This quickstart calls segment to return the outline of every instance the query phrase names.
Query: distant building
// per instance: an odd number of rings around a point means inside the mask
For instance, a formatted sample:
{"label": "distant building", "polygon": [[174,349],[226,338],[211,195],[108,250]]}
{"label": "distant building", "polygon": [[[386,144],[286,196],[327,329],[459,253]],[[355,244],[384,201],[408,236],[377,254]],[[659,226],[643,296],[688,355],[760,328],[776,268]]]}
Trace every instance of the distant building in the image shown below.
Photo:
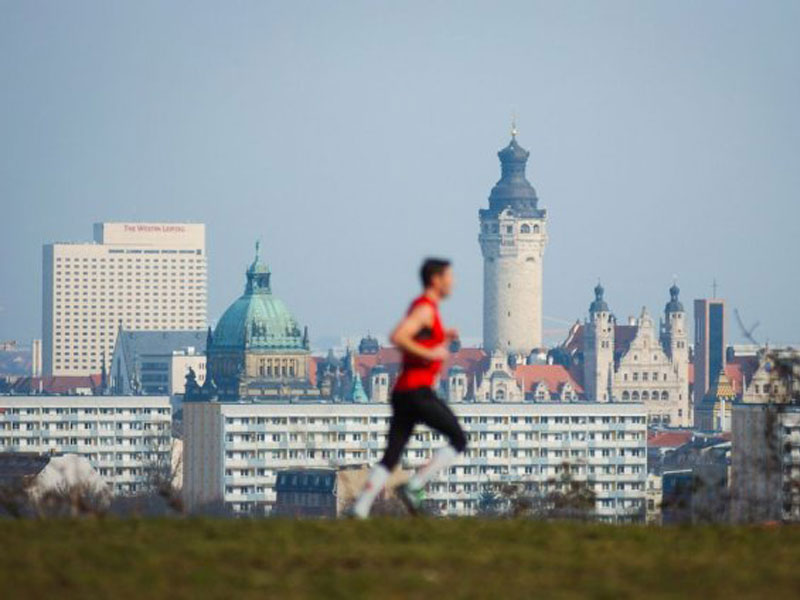
{"label": "distant building", "polygon": [[501,164],[501,178],[493,188],[489,197],[489,208],[479,210],[480,226],[479,241],[484,261],[483,330],[483,347],[488,353],[497,350],[508,353],[525,355],[542,346],[542,262],[548,239],[546,228],[546,210],[538,207],[538,200],[535,190],[526,177],[525,170],[529,153],[516,142],[516,129],[512,129],[512,138],[509,144],[498,153]]}
{"label": "distant building", "polygon": [[206,375],[206,348],[207,332],[203,330],[177,331],[129,331],[121,330],[117,336],[108,374],[108,386],[111,392],[117,395],[139,394],[148,395],[175,395],[184,393],[185,380],[190,368],[195,372],[197,384],[203,385]]}
{"label": "distant building", "polygon": [[[428,487],[428,497],[437,513],[466,516],[477,512],[485,483],[516,482],[546,492],[567,473],[573,480],[588,482],[595,495],[595,512],[601,521],[644,521],[645,511],[646,452],[646,414],[640,403],[608,403],[462,402],[451,404],[471,442],[466,454]],[[185,402],[183,406],[184,437],[183,482],[184,499],[190,510],[221,504],[242,515],[271,509],[276,503],[276,479],[281,471],[301,469],[334,469],[371,464],[379,460],[385,444],[390,411],[386,403],[344,403],[287,400],[263,402]],[[400,467],[409,471],[429,461],[433,451],[443,443],[441,435],[421,426],[412,437]]]}
{"label": "distant building", "polygon": [[692,413],[690,409],[688,337],[684,308],[679,299],[679,288],[675,284],[669,289],[670,299],[665,306],[664,315],[658,327],[645,308],[638,319],[632,319],[626,324],[620,326],[605,299],[603,286],[599,284],[595,288],[595,298],[589,308],[589,319],[583,323],[578,322],[571,328],[567,338],[555,353],[566,365],[583,391],[586,400],[602,402],[642,402],[647,409],[651,424],[686,428],[692,424]]}
{"label": "distant building", "polygon": [[731,488],[733,520],[737,522],[752,522],[775,521],[800,522],[800,405],[795,404],[768,402],[758,403],[736,403],[733,409],[732,428],[732,483]]}
{"label": "distant building", "polygon": [[695,422],[697,430],[706,431],[713,431],[730,432],[733,406],[738,396],[730,379],[724,370],[719,370],[714,383],[708,390],[700,403],[695,405]]}
{"label": "distant building", "polygon": [[207,343],[207,373],[216,389],[216,396],[222,401],[256,399],[267,400],[319,398],[321,392],[314,383],[307,328],[302,330],[286,306],[272,291],[270,269],[260,259],[258,244],[256,244],[256,257],[246,272],[246,284],[244,292],[223,314]]}
{"label": "distant building", "polygon": [[103,391],[102,378],[101,374],[82,376],[47,376],[33,377],[27,376],[16,379],[11,386],[10,393],[17,395],[37,395],[82,396],[101,395]]}
{"label": "distant building", "polygon": [[725,327],[725,307],[724,300],[718,299],[697,299],[694,303],[695,334],[694,355],[694,381],[693,388],[696,426],[702,427],[705,423],[701,423],[702,419],[697,413],[699,407],[700,412],[706,412],[701,406],[708,391],[718,379],[720,372],[725,372],[726,358]]}
{"label": "distant building", "polygon": [[691,523],[692,517],[692,500],[694,484],[694,476],[691,468],[672,471],[666,471],[661,475],[662,485],[661,514],[661,522],[665,525]]}
{"label": "distant building", "polygon": [[201,224],[169,223],[95,223],[92,243],[50,243],[43,247],[42,371],[46,375],[87,375],[101,372],[103,362],[108,366],[120,325],[125,330],[197,330],[206,328],[206,285],[207,261],[205,249],[205,226]]}
{"label": "distant building", "polygon": [[369,335],[361,339],[359,345],[358,350],[359,354],[377,354],[380,349],[380,345],[377,339]]}
{"label": "distant building", "polygon": [[170,469],[172,448],[171,437],[171,410],[168,396],[54,396],[36,395],[32,396],[0,396],[0,452],[20,452],[42,454],[76,454],[87,459],[116,494],[126,495],[140,493],[146,489],[155,469]]}
{"label": "distant building", "polygon": [[682,461],[687,468],[667,468],[661,473],[662,485],[661,518],[662,524],[728,523],[730,519],[729,471],[731,442],[724,442],[703,447],[694,444],[685,448],[688,457]]}
{"label": "distant building", "polygon": [[646,487],[646,523],[658,525],[662,524],[662,491],[663,479],[661,474],[648,473]]}
{"label": "distant building", "polygon": [[326,517],[333,518],[337,516],[337,506],[336,493],[337,473],[335,469],[298,469],[277,472],[274,489],[276,499],[272,512],[275,516],[308,517]]}
{"label": "distant building", "polygon": [[[584,400],[583,390],[566,367],[558,364],[512,364],[506,354],[496,351],[489,355],[480,348],[461,347],[450,355],[443,365],[437,391],[450,402],[505,402],[509,401],[546,402],[575,402]],[[323,397],[336,401],[353,401],[354,377],[359,376],[370,402],[387,402],[393,385],[401,367],[401,354],[397,349],[380,347],[377,351],[364,354],[350,352],[340,359],[329,353],[327,357],[314,359],[317,384]]]}

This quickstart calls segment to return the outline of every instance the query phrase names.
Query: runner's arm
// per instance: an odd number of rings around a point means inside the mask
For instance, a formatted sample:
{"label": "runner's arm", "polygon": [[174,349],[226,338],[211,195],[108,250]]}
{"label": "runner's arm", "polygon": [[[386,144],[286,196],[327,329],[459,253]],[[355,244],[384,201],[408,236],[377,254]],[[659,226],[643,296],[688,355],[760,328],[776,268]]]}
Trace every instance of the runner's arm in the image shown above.
{"label": "runner's arm", "polygon": [[444,344],[432,348],[424,347],[413,339],[421,329],[432,325],[434,316],[432,308],[426,304],[420,304],[409,313],[396,327],[390,335],[390,341],[400,349],[426,360],[444,360],[447,356],[447,349]]}

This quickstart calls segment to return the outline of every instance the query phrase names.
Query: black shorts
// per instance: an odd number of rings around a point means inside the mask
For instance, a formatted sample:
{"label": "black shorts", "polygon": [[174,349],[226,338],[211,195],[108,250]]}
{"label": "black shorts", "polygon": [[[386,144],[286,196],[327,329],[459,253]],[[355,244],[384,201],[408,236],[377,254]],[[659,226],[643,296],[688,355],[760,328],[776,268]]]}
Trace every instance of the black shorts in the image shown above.
{"label": "black shorts", "polygon": [[415,425],[422,423],[446,436],[456,451],[463,452],[466,447],[466,437],[458,422],[457,418],[447,404],[429,386],[406,391],[393,391],[390,401],[393,409],[389,430],[387,447],[381,462],[390,472],[397,464]]}

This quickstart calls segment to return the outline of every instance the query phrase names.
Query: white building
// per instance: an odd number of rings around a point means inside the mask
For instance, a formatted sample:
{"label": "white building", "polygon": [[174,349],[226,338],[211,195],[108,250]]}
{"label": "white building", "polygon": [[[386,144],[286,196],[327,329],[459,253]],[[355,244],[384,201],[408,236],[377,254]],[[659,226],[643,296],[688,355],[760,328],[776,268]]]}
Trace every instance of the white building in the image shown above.
{"label": "white building", "polygon": [[685,310],[679,299],[679,288],[673,284],[670,289],[670,300],[665,306],[663,318],[658,325],[645,308],[638,318],[631,318],[627,324],[620,326],[604,298],[604,288],[599,283],[595,288],[595,298],[589,308],[589,319],[572,327],[561,349],[582,372],[586,400],[601,402],[618,401],[643,403],[648,413],[651,424],[678,427],[690,427],[694,419],[689,389],[688,333]]}
{"label": "white building", "polygon": [[86,457],[111,487],[115,494],[130,494],[143,491],[153,469],[168,468],[171,463],[171,411],[169,397],[165,396],[0,396],[0,452],[53,453],[59,454],[70,453]]}
{"label": "white building", "polygon": [[499,350],[506,353],[526,355],[542,345],[542,263],[544,251],[548,240],[546,230],[546,211],[539,208],[535,190],[525,177],[525,168],[529,153],[516,142],[516,129],[512,129],[512,142],[498,153],[501,162],[502,176],[492,190],[489,199],[489,208],[480,210],[480,231],[479,240],[484,260],[483,347],[489,352]]}
{"label": "white building", "polygon": [[[510,481],[543,486],[562,477],[566,467],[575,480],[588,481],[595,492],[597,516],[606,521],[643,520],[645,508],[646,456],[646,412],[640,403],[568,403],[451,403],[469,437],[469,447],[455,465],[428,486],[428,498],[437,501],[442,512],[453,515],[474,515],[485,484]],[[252,403],[184,402],[183,496],[189,510],[223,504],[237,513],[249,513],[263,506],[268,509],[275,500],[274,485],[277,470],[292,468],[318,468],[370,464],[380,460],[386,440],[390,408],[384,403]],[[412,437],[400,468],[416,468],[429,460],[433,451],[445,443],[440,435],[420,426]]]}
{"label": "white building", "polygon": [[43,246],[43,313],[42,370],[45,375],[84,375],[100,372],[104,361],[108,365],[120,324],[125,330],[192,330],[206,328],[207,312],[205,226],[201,224],[161,223],[96,223],[94,227],[94,241],[90,243],[54,243]]}

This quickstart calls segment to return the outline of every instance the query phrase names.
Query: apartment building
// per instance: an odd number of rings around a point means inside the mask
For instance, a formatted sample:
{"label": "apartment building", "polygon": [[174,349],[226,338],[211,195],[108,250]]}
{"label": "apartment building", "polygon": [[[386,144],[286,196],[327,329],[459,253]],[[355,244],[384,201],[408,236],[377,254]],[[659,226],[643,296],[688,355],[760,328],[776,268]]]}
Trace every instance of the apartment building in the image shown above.
{"label": "apartment building", "polygon": [[114,494],[126,495],[144,492],[156,469],[168,469],[172,459],[171,416],[170,400],[168,396],[35,396],[0,396],[0,452],[18,452],[48,454],[75,454],[86,457],[97,471],[108,483]]}
{"label": "apartment building", "polygon": [[[469,448],[449,470],[429,485],[428,496],[444,515],[472,515],[478,513],[480,496],[488,484],[514,482],[544,489],[568,473],[572,479],[587,482],[596,494],[596,513],[600,519],[611,522],[644,521],[647,473],[646,438],[647,414],[642,404],[626,403],[451,403],[468,435]],[[224,505],[235,513],[268,512],[275,502],[276,473],[281,470],[303,468],[335,468],[375,463],[382,456],[391,409],[384,403],[271,402],[265,403],[186,402],[184,408],[183,491],[189,509]],[[412,437],[401,464],[402,469],[415,469],[429,460],[433,451],[445,442],[440,435],[420,426]]]}

